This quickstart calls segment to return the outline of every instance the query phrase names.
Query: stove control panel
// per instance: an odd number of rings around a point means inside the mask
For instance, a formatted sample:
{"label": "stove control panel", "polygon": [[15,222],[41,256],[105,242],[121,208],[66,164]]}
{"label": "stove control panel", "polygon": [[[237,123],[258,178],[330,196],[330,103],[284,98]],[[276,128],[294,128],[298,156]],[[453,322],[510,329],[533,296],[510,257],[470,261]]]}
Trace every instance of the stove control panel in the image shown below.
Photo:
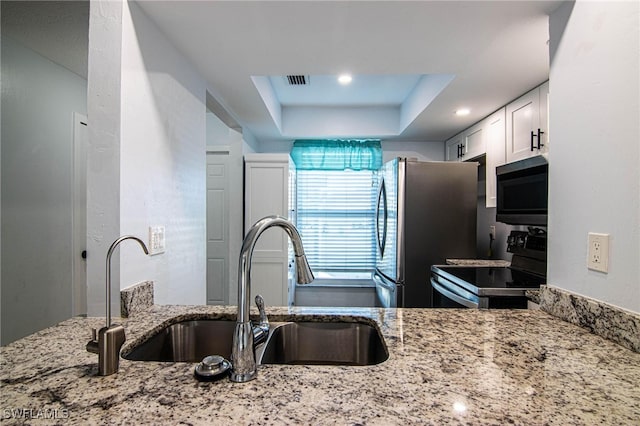
{"label": "stove control panel", "polygon": [[521,254],[526,256],[529,253],[533,258],[542,253],[546,253],[547,242],[546,233],[538,228],[532,228],[528,231],[511,231],[511,232],[507,239],[507,251],[513,253]]}

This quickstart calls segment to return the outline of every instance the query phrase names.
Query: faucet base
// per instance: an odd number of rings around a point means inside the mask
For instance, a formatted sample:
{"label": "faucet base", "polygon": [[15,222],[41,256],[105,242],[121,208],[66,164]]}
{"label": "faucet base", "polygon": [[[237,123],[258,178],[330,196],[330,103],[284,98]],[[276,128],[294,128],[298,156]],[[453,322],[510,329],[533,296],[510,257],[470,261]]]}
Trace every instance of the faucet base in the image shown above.
{"label": "faucet base", "polygon": [[254,341],[253,328],[249,320],[246,322],[237,322],[233,337],[233,342],[231,358],[232,367],[230,377],[231,381],[240,383],[247,382],[253,379],[257,376],[257,367],[254,350]]}
{"label": "faucet base", "polygon": [[98,354],[98,376],[106,376],[114,374],[118,372],[119,364],[119,358],[120,350],[126,339],[124,327],[115,324],[110,327],[104,327],[99,330],[94,338],[86,344],[86,351]]}
{"label": "faucet base", "polygon": [[241,374],[232,372],[230,376],[230,380],[233,382],[240,383],[244,383],[252,380],[256,378],[257,376],[257,371],[254,371],[250,373]]}

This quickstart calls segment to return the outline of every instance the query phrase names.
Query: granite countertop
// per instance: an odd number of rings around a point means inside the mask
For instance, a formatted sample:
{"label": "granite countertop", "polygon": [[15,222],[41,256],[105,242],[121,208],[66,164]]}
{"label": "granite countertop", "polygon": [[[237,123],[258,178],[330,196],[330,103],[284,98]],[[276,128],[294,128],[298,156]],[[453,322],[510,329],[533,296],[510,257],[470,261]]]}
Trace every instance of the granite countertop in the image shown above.
{"label": "granite countertop", "polygon": [[498,260],[484,259],[446,259],[446,263],[453,265],[469,266],[490,267],[508,267],[512,264],[510,261],[497,259]]}
{"label": "granite countertop", "polygon": [[[640,417],[640,355],[541,311],[427,309],[267,308],[271,321],[318,315],[325,320],[354,315],[376,323],[385,339],[390,355],[384,363],[367,367],[263,365],[256,379],[243,385],[226,380],[209,383],[196,381],[193,376],[194,364],[128,361],[121,359],[119,374],[97,378],[97,356],[84,350],[92,327],[101,327],[103,318],[74,318],[1,348],[0,366],[2,422],[8,424],[37,423],[27,417],[39,417],[37,424],[363,424],[374,425],[407,424],[617,424],[637,424]],[[169,321],[192,318],[234,318],[235,310],[231,307],[155,306],[145,313],[123,321],[128,334],[123,352]]]}

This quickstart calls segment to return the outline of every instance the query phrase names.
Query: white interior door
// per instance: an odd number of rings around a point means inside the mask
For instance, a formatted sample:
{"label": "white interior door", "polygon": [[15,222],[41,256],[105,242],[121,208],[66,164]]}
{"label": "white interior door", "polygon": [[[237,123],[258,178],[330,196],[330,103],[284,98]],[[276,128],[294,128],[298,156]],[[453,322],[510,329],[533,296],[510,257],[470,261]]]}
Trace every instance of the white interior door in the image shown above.
{"label": "white interior door", "polygon": [[87,145],[88,141],[87,122],[87,117],[78,113],[73,113],[73,147],[74,151],[73,172],[73,209],[72,213],[73,233],[72,255],[73,305],[73,316],[87,314],[87,285],[86,262],[87,230],[86,231],[87,199],[86,172],[87,168]]}
{"label": "white interior door", "polygon": [[230,259],[229,204],[229,188],[230,182],[229,177],[230,149],[221,147],[207,152],[207,217],[206,221],[207,235],[207,304],[214,305],[229,304],[229,263]]}

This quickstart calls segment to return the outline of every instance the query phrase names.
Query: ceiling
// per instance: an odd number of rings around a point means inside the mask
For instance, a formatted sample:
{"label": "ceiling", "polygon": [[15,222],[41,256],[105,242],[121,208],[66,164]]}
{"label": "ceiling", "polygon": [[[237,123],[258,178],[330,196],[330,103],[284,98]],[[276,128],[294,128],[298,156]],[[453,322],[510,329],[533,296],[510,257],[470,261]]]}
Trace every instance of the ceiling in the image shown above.
{"label": "ceiling", "polygon": [[[386,140],[419,141],[444,141],[548,78],[548,14],[560,5],[561,1],[256,1],[172,1],[138,0],[138,4],[209,83],[212,95],[231,117],[261,141],[279,141],[293,138],[322,136],[312,125],[313,116],[326,122],[345,117],[357,106],[364,119],[361,123],[354,119],[345,137],[382,137]],[[2,1],[2,32],[18,39],[40,53],[53,52],[54,60],[81,75],[86,75],[87,2],[10,2]],[[394,132],[367,126],[367,113],[377,107],[391,111],[413,95],[415,105]],[[274,118],[255,82],[257,77],[266,79],[281,98],[277,103],[285,112],[293,106],[302,109],[289,112],[297,123],[296,131],[287,131],[287,126]],[[310,92],[303,94],[277,89],[277,79],[291,74],[311,76]],[[318,83],[335,84],[331,78],[345,72],[352,73],[354,80],[349,90],[329,89]],[[451,76],[439,93],[420,87],[421,78],[433,78]],[[381,111],[368,116],[370,122],[386,122]],[[471,109],[469,116],[458,117],[453,112],[463,106]],[[317,115],[321,108],[327,112],[326,116]]]}
{"label": "ceiling", "polygon": [[[403,131],[396,135],[382,135],[387,140],[422,141],[442,141],[477,121],[547,79],[549,67],[548,42],[548,14],[560,5],[559,1],[295,1],[199,1],[189,2],[143,0],[138,2],[145,12],[199,70],[216,92],[214,96],[243,127],[247,128],[261,141],[290,139],[291,135],[283,135],[252,80],[252,76],[274,76],[297,75],[328,76],[348,72],[355,76],[371,76],[453,74],[454,78],[435,99],[427,105]],[[472,113],[465,117],[454,116],[454,111],[463,106],[470,108]],[[363,129],[361,137],[377,137]],[[311,131],[308,137],[318,136]]]}

